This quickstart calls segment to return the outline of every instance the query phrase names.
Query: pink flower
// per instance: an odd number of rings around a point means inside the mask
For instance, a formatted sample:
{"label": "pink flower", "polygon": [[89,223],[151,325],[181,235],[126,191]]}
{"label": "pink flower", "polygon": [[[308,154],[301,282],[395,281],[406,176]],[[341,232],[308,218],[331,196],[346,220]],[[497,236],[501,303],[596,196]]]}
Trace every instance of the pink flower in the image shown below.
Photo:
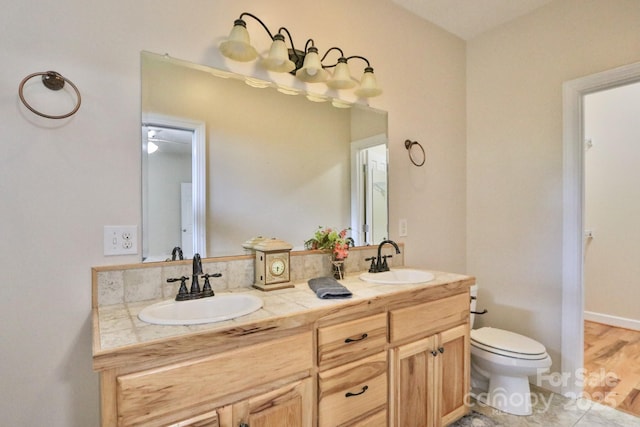
{"label": "pink flower", "polygon": [[334,247],[334,252],[336,260],[337,259],[344,259],[348,257],[349,251],[349,247],[347,243],[342,244],[340,243],[336,243]]}
{"label": "pink flower", "polygon": [[340,231],[335,231],[331,228],[319,226],[311,239],[305,241],[305,248],[310,249],[317,249],[327,251],[333,255],[337,259],[345,259],[348,255],[350,244],[353,244],[353,239],[346,237],[347,233],[350,228],[343,229]]}

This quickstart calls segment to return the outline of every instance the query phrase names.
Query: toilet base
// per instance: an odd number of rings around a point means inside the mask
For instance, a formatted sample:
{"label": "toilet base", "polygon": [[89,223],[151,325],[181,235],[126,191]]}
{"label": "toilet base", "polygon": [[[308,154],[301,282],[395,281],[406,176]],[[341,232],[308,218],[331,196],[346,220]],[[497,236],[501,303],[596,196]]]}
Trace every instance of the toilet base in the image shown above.
{"label": "toilet base", "polygon": [[487,405],[506,413],[521,416],[532,415],[531,395],[528,377],[518,377],[504,376],[493,374],[489,380],[488,390],[476,394],[476,400]]}

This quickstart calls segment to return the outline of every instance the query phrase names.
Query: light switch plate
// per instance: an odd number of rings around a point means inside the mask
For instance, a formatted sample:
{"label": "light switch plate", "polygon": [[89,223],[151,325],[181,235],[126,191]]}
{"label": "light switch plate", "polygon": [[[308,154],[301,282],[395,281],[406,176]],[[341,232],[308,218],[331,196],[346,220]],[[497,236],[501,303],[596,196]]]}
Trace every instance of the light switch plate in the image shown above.
{"label": "light switch plate", "polygon": [[398,233],[400,237],[405,237],[409,234],[408,233],[407,219],[400,219],[399,222],[399,231]]}
{"label": "light switch plate", "polygon": [[137,254],[137,226],[104,226],[104,256]]}

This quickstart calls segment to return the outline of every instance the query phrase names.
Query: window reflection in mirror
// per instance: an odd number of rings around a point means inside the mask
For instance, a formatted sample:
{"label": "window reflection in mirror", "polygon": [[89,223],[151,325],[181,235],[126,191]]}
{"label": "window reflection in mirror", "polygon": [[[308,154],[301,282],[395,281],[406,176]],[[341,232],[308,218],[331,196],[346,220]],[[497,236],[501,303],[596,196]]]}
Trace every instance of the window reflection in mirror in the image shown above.
{"label": "window reflection in mirror", "polygon": [[[357,244],[375,244],[388,235],[386,173],[387,113],[358,104],[345,108],[337,108],[330,102],[311,102],[304,96],[285,95],[274,88],[257,89],[246,84],[241,76],[226,73],[225,78],[220,77],[221,72],[211,68],[145,52],[142,56],[142,118],[157,116],[202,123],[205,147],[202,151],[205,172],[193,182],[197,186],[200,179],[205,190],[202,228],[207,230],[200,251],[210,257],[243,254],[242,243],[255,236],[276,237],[289,242],[297,249],[302,249],[305,241],[321,226],[341,228],[350,227]],[[176,194],[170,197],[166,188],[151,185],[149,173],[143,173],[143,192],[157,187],[171,207],[157,208],[143,202],[143,253],[147,260],[166,259],[174,246],[182,246],[182,222],[174,214],[171,221],[151,227],[152,209],[164,209],[179,213],[183,198]],[[357,169],[353,157],[364,156],[371,162],[369,176],[361,178],[361,191],[354,182]],[[156,247],[152,244],[161,240],[153,230],[171,229],[171,235]],[[382,146],[376,157],[372,146]],[[198,234],[198,226],[194,223],[194,233]],[[147,194],[149,201],[155,196]]]}

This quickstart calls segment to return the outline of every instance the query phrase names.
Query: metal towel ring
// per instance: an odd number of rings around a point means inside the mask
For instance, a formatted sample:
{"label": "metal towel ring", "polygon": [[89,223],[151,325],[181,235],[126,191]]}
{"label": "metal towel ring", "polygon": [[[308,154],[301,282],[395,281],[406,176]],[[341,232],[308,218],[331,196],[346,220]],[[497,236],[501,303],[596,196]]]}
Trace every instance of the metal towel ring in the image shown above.
{"label": "metal towel ring", "polygon": [[[23,104],[32,112],[40,116],[51,119],[61,119],[69,117],[77,112],[81,104],[81,95],[75,84],[55,71],[48,71],[44,72],[39,72],[33,73],[25,77],[21,82],[19,86],[19,96]],[[57,91],[63,88],[66,82],[75,90],[77,98],[77,103],[71,112],[61,115],[50,115],[38,111],[30,105],[28,103],[24,98],[23,91],[24,86],[27,81],[36,76],[42,76],[42,81],[45,87],[51,90]]]}
{"label": "metal towel ring", "polygon": [[[408,151],[409,158],[413,164],[419,167],[423,166],[426,160],[426,156],[425,151],[421,144],[416,141],[412,141],[408,139],[405,142],[405,147]],[[420,149],[421,153],[421,161],[419,154],[416,158],[412,151],[412,147],[416,146]]]}

